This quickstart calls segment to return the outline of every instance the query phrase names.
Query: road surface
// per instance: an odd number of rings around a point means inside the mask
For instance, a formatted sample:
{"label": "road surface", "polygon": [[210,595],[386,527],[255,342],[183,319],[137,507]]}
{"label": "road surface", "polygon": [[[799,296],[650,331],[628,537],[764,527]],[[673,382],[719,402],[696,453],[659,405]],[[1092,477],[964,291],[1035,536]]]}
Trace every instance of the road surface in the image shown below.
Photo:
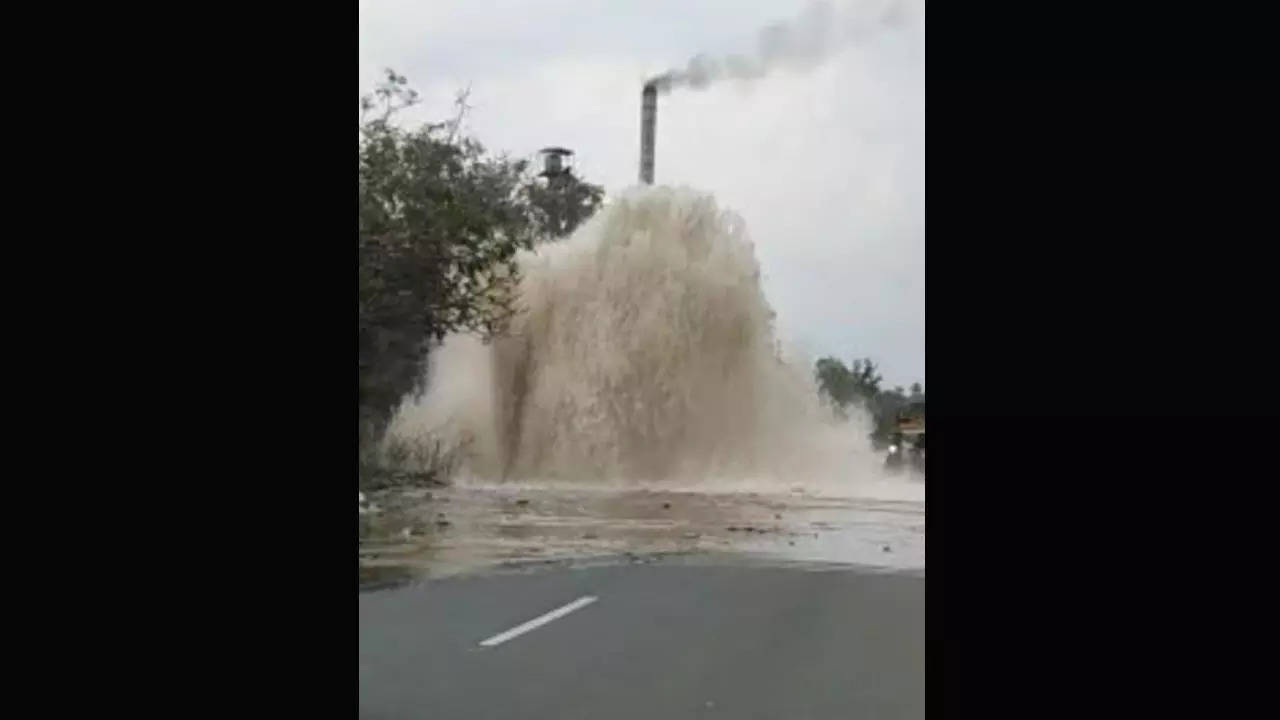
{"label": "road surface", "polygon": [[359,700],[361,718],[588,719],[722,718],[800,720],[826,718],[924,718],[924,577],[920,574],[865,573],[854,570],[658,562],[455,577],[359,594]]}

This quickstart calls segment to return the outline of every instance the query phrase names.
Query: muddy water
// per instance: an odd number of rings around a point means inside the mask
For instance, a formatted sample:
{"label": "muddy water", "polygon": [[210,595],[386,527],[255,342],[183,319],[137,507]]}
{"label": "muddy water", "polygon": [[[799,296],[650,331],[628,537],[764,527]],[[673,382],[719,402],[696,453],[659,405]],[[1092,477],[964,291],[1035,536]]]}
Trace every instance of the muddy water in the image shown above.
{"label": "muddy water", "polygon": [[887,498],[811,494],[799,488],[786,492],[646,490],[547,486],[472,485],[412,492],[387,491],[371,495],[375,509],[360,547],[361,584],[448,575],[504,567],[522,567],[543,562],[632,561],[665,557],[733,557],[759,560],[850,564],[894,570],[922,571],[925,564],[925,517],[922,486]]}
{"label": "muddy water", "polygon": [[[870,447],[871,419],[862,412],[838,419],[821,403],[808,360],[780,346],[750,237],[740,216],[720,207],[712,195],[690,189],[643,187],[628,191],[567,239],[519,255],[521,310],[501,341],[489,345],[470,335],[452,335],[434,352],[425,392],[400,407],[388,433],[406,443],[437,443],[460,450],[457,486],[427,495],[386,494],[371,498],[385,509],[374,516],[362,547],[362,571],[439,575],[534,561],[577,562],[613,557],[722,556],[860,564],[896,569],[921,569],[924,564],[923,485],[883,477],[883,458]],[[469,478],[522,478],[522,484],[472,482]]]}

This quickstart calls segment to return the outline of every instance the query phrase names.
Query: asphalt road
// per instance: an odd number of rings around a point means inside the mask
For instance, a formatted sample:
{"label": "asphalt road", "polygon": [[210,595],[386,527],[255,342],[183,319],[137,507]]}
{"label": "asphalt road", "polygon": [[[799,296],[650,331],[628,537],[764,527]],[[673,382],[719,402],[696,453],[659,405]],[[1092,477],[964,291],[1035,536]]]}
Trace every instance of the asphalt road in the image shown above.
{"label": "asphalt road", "polygon": [[[553,570],[457,578],[359,594],[359,703],[362,718],[583,719],[730,718],[737,719],[924,718],[924,577],[918,576],[752,566],[714,566],[652,564]],[[561,614],[522,634],[506,633],[566,605]]]}

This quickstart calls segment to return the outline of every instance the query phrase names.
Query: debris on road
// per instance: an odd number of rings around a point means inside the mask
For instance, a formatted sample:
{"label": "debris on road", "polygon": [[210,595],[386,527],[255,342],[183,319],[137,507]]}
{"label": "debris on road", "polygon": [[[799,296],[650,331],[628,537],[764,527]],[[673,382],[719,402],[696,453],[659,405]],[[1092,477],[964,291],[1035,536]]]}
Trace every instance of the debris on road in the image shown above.
{"label": "debris on road", "polygon": [[[675,554],[736,553],[773,558],[851,562],[870,566],[923,567],[923,506],[917,503],[837,498],[787,500],[781,494],[753,503],[742,494],[712,493],[655,494],[649,491],[611,491],[550,488],[535,494],[523,488],[517,493],[486,487],[431,488],[431,500],[427,500],[426,488],[366,491],[360,517],[360,554],[363,565],[404,565],[420,576],[442,576],[510,561],[607,557],[625,564],[655,562],[658,550]],[[374,561],[368,553],[394,547],[393,554]],[[673,511],[679,499],[680,513]]]}

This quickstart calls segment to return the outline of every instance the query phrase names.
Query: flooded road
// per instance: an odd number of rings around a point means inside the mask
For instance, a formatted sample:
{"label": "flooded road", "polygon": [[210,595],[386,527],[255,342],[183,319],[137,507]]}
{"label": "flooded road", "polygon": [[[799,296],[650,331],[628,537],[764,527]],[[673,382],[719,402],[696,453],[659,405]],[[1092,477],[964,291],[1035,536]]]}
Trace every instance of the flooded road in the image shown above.
{"label": "flooded road", "polygon": [[664,557],[730,557],[771,562],[839,563],[897,571],[923,571],[925,564],[925,515],[923,484],[901,481],[869,495],[772,488],[666,489],[631,489],[575,486],[462,484],[445,488],[370,492],[371,511],[361,519],[360,572],[362,586],[493,569],[552,563],[631,561]]}

